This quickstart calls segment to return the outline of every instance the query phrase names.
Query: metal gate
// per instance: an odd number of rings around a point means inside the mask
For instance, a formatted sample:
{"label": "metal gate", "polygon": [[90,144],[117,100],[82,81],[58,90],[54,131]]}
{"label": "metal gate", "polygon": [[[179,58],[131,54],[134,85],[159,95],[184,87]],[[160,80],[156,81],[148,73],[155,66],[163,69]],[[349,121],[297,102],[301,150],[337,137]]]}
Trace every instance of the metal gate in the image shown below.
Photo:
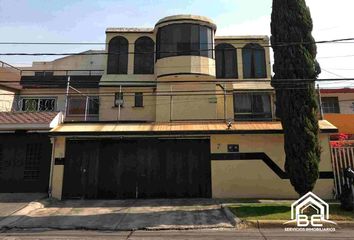
{"label": "metal gate", "polygon": [[349,167],[353,169],[354,169],[354,146],[340,146],[336,147],[332,146],[331,148],[331,152],[332,166],[334,174],[335,191],[335,195],[337,199],[338,198],[342,192],[343,189],[342,189],[344,185],[346,185],[350,184],[348,179],[344,176],[344,170]]}
{"label": "metal gate", "polygon": [[67,140],[63,192],[64,198],[110,199],[145,198],[211,198],[211,175],[210,144],[209,140],[203,139],[159,139],[150,138],[146,139],[126,139],[122,140],[112,139],[90,140]]}

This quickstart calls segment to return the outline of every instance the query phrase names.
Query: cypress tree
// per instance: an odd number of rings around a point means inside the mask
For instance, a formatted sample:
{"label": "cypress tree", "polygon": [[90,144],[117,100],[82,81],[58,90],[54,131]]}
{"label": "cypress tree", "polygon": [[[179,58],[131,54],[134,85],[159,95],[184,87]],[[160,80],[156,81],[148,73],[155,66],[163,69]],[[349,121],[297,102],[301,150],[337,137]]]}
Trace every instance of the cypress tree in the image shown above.
{"label": "cypress tree", "polygon": [[318,136],[319,132],[318,121],[318,109],[316,97],[315,81],[320,73],[320,69],[316,59],[317,52],[315,42],[312,33],[313,26],[310,11],[306,4],[305,0],[273,0],[273,6],[271,20],[271,42],[274,52],[274,62],[273,69],[275,74],[272,80],[272,85],[275,89],[276,93],[276,107],[277,115],[281,120],[284,132],[284,148],[286,156],[285,163],[285,169],[296,192],[301,196],[312,190],[319,176],[320,147]]}

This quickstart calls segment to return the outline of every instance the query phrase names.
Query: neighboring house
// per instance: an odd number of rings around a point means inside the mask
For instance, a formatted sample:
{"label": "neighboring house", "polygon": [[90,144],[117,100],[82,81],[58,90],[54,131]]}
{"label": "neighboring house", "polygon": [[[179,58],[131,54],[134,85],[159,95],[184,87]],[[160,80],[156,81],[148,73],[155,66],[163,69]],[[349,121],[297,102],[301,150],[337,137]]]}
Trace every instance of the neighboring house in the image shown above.
{"label": "neighboring house", "polygon": [[[22,90],[19,99],[18,107],[17,111],[36,111],[40,112],[51,111],[60,111],[64,112],[67,103],[66,121],[93,120],[98,120],[98,114],[99,108],[98,101],[98,84],[103,73],[105,55],[96,55],[104,51],[96,51],[90,50],[77,55],[64,57],[50,62],[34,62],[31,67],[21,68],[22,72],[21,81]],[[69,77],[70,75],[70,82],[69,97],[66,104],[66,95]],[[88,103],[86,108],[86,99]],[[85,112],[87,113],[85,118]]]}
{"label": "neighboring house", "polygon": [[57,126],[61,121],[61,113],[55,112],[0,112],[0,192],[47,192],[48,188],[50,171],[52,146],[48,133],[51,129]]}
{"label": "neighboring house", "polygon": [[16,95],[19,91],[21,88],[19,82],[21,75],[21,70],[2,61],[0,61],[0,112],[5,112],[10,111],[14,108],[13,104],[16,103]]}
{"label": "neighboring house", "polygon": [[[52,130],[50,136],[54,139],[50,192],[54,198],[151,198],[196,197],[233,198],[297,198],[297,194],[293,189],[284,170],[283,132],[280,122],[276,121],[274,114],[274,91],[270,84],[271,74],[269,48],[268,36],[215,36],[217,26],[207,17],[188,15],[178,15],[163,18],[152,28],[107,28],[106,33],[106,50],[100,54],[91,54],[70,56],[50,62],[34,63],[32,67],[24,70],[21,79],[20,106],[19,111],[63,111],[66,116],[65,122]],[[320,167],[321,174],[314,191],[324,198],[332,198],[333,180],[329,144],[329,135],[338,131],[336,127],[323,119],[320,123],[322,153]],[[69,76],[69,93],[67,90]]]}
{"label": "neighboring house", "polygon": [[[322,111],[324,115],[324,118],[336,126],[337,126],[340,134],[345,134],[348,141],[349,140],[354,140],[354,88],[344,88],[338,89],[324,88],[320,90],[321,93]],[[331,137],[332,140],[338,140],[340,135],[334,133]]]}

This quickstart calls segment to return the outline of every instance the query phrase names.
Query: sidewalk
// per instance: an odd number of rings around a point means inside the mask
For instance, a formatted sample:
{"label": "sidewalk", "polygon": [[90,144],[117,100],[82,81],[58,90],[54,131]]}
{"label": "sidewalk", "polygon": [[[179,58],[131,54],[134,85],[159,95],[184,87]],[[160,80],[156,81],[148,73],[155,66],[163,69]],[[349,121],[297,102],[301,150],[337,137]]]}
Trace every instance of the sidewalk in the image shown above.
{"label": "sidewalk", "polygon": [[45,195],[47,194],[39,193],[0,193],[0,221],[6,217],[23,208],[27,206],[30,202],[42,199],[47,196]]}
{"label": "sidewalk", "polygon": [[34,207],[33,205],[26,208],[32,208],[29,212],[23,215],[16,213],[6,218],[5,221],[0,222],[0,228],[7,229],[45,229],[68,230],[82,229],[91,230],[136,230],[140,229],[149,230],[181,230],[192,229],[233,228],[221,207],[221,205],[210,199],[176,199],[172,200],[164,199],[158,200],[109,200],[105,201],[95,200],[42,201],[42,204],[38,204]]}

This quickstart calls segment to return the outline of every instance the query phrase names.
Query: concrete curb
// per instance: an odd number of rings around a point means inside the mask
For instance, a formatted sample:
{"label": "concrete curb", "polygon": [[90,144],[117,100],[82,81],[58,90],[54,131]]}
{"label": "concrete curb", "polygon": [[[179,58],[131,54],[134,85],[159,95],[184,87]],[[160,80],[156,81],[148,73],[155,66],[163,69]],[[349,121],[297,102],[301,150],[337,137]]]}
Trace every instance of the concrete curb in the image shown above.
{"label": "concrete curb", "polygon": [[232,213],[230,209],[228,208],[226,204],[221,204],[221,208],[227,218],[230,222],[235,228],[240,229],[247,228],[248,225],[247,222],[246,222],[242,220]]}
{"label": "concrete curb", "polygon": [[[295,227],[295,225],[284,225],[284,222],[286,221],[278,220],[248,220],[244,222],[250,227],[259,228],[278,228]],[[332,227],[342,229],[349,228],[353,229],[354,227],[354,221],[336,221],[337,225],[330,225],[326,226],[325,224],[325,227]]]}

